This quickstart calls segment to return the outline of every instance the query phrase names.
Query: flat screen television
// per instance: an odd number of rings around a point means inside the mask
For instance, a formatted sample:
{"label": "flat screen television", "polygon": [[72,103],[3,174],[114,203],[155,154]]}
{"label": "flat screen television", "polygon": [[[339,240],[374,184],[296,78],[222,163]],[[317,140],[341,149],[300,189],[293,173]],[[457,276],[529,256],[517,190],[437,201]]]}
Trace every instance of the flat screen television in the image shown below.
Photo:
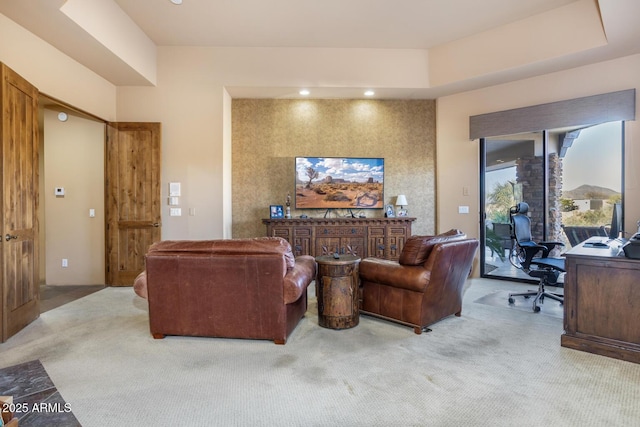
{"label": "flat screen television", "polygon": [[382,209],[384,205],[384,158],[327,157],[295,157],[295,187],[295,209]]}

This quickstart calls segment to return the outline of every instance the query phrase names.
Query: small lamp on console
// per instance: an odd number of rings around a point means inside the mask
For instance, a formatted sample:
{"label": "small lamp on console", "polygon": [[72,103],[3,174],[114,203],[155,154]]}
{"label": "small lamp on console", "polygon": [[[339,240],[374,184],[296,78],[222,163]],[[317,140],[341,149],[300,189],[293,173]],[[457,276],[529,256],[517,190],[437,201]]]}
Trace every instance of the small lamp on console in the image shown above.
{"label": "small lamp on console", "polygon": [[408,203],[405,195],[398,195],[397,198],[396,202],[396,206],[399,206],[400,208],[398,211],[398,217],[402,216],[406,217],[407,215],[407,210],[403,208],[408,205]]}

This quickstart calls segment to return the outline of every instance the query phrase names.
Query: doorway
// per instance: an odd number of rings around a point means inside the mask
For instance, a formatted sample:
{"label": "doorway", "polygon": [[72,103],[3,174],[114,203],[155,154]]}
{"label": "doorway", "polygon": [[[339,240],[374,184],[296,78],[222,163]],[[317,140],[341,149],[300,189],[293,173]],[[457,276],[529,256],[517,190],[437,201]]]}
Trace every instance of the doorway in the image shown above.
{"label": "doorway", "polygon": [[105,214],[104,201],[105,123],[92,117],[76,112],[45,97],[41,97],[40,121],[41,133],[40,198],[41,234],[41,285],[105,285]]}
{"label": "doorway", "polygon": [[40,186],[45,190],[40,192],[40,221],[44,228],[40,235],[42,264],[40,276],[47,285],[114,286],[131,286],[135,277],[144,269],[144,256],[149,245],[161,239],[160,168],[161,134],[159,123],[110,123],[42,95],[40,113],[41,151],[43,160],[40,166]]}

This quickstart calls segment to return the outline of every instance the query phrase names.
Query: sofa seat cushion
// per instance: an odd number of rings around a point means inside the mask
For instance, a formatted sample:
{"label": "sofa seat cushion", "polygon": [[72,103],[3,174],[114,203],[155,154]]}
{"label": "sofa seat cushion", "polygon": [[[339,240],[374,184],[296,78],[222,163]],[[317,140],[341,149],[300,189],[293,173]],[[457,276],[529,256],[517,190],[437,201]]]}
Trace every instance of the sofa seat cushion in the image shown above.
{"label": "sofa seat cushion", "polygon": [[220,254],[227,255],[282,254],[287,269],[293,268],[295,264],[295,258],[292,252],[290,244],[284,239],[279,237],[261,237],[259,238],[231,239],[209,240],[169,240],[157,242],[151,245],[147,254],[162,252],[181,253],[179,252]]}
{"label": "sofa seat cushion", "polygon": [[430,277],[430,271],[420,266],[415,266],[401,265],[394,261],[375,258],[366,258],[360,263],[359,272],[361,280],[388,285],[398,288],[421,292],[425,289]]}
{"label": "sofa seat cushion", "polygon": [[433,248],[436,244],[452,240],[462,239],[466,237],[464,233],[456,229],[452,229],[448,231],[434,236],[411,236],[405,243],[398,262],[403,265],[414,266],[423,265],[428,258]]}
{"label": "sofa seat cushion", "polygon": [[300,297],[304,295],[307,288],[311,281],[315,278],[316,272],[316,264],[315,260],[312,256],[304,255],[296,258],[296,263],[294,267],[288,271],[283,280],[283,296],[285,304],[290,304],[296,302]]}

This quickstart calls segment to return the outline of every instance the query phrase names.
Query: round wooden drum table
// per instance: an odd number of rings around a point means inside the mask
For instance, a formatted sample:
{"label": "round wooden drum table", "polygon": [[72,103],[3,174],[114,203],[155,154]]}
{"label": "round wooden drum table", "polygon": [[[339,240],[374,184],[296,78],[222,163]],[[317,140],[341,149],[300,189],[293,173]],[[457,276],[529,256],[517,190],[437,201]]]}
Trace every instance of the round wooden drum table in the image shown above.
{"label": "round wooden drum table", "polygon": [[345,329],[357,326],[359,322],[358,291],[359,285],[359,268],[360,258],[352,255],[342,255],[337,259],[332,256],[320,256],[316,258],[318,269],[316,281],[318,308],[318,320],[320,326],[332,329]]}

